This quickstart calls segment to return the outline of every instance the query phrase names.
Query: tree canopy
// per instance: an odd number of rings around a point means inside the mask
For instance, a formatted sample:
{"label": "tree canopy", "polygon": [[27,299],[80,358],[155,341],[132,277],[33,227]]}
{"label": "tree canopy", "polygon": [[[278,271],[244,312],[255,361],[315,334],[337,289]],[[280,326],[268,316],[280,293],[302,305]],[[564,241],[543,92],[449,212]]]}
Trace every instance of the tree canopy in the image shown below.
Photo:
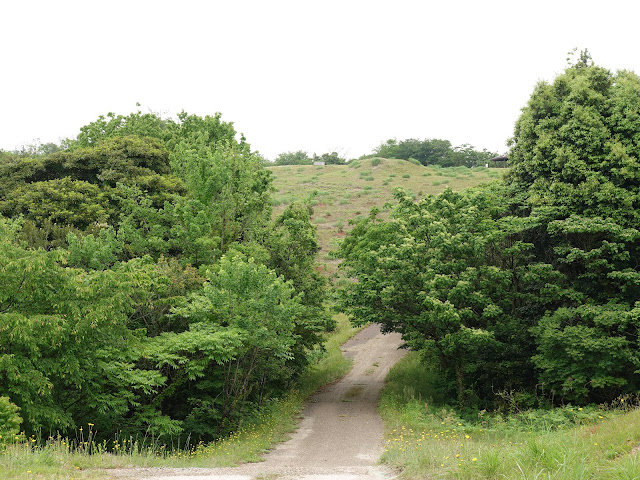
{"label": "tree canopy", "polygon": [[504,397],[528,407],[537,402],[602,402],[639,389],[640,285],[638,212],[640,112],[640,78],[632,72],[611,72],[592,63],[584,55],[551,83],[539,82],[515,126],[509,157],[512,168],[505,182],[456,193],[450,191],[415,203],[401,192],[390,219],[382,222],[375,214],[357,226],[341,246],[345,269],[358,280],[342,294],[342,305],[358,321],[380,321],[388,331],[401,331],[407,344],[438,364],[459,403],[498,407]]}
{"label": "tree canopy", "polygon": [[192,439],[211,440],[236,429],[267,402],[281,394],[301,373],[332,323],[325,307],[325,282],[315,271],[316,234],[306,205],[291,205],[279,218],[271,219],[271,178],[263,160],[220,114],[202,117],[181,112],[175,121],[137,112],[126,116],[110,113],[81,128],[78,137],[55,149],[37,149],[4,156],[0,159],[0,357],[0,432],[70,432],[77,426],[91,422],[103,438],[116,434],[192,435]]}

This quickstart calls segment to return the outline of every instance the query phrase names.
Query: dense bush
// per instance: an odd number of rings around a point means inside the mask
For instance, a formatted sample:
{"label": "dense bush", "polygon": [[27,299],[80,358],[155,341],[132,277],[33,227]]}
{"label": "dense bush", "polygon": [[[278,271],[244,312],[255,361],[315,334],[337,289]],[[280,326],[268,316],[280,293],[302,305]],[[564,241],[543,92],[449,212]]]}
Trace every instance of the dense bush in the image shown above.
{"label": "dense bush", "polygon": [[308,356],[331,326],[324,304],[324,282],[315,270],[316,235],[307,206],[291,205],[277,220],[271,220],[271,178],[262,160],[221,116],[201,117],[180,113],[177,122],[138,112],[127,116],[108,115],[82,128],[78,138],[51,152],[35,151],[3,156],[0,165],[0,307],[0,434],[15,433],[19,425],[28,435],[38,431],[67,434],[78,425],[94,424],[99,436],[109,437],[115,434],[191,435],[192,439],[213,439],[236,428],[272,397],[281,395],[305,368]]}

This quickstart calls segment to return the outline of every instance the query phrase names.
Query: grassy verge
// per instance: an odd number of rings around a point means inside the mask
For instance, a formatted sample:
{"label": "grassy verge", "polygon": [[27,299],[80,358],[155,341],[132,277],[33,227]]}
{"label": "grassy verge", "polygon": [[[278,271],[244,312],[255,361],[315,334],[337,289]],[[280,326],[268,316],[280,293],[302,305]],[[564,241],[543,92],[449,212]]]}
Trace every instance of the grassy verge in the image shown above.
{"label": "grassy verge", "polygon": [[[72,451],[69,439],[57,438],[42,439],[30,438],[0,447],[0,476],[3,480],[24,479],[81,480],[107,479],[110,475],[102,469],[140,467],[209,467],[230,466],[242,463],[260,461],[263,454],[279,442],[283,441],[294,428],[305,401],[315,391],[322,386],[338,379],[348,372],[352,362],[342,356],[340,345],[356,333],[357,329],[352,328],[344,315],[336,315],[337,328],[328,338],[325,345],[326,353],[306,371],[298,383],[297,388],[281,399],[271,402],[253,422],[228,438],[214,443],[176,448],[169,452],[166,448],[147,439],[123,438],[113,439],[112,445],[96,444],[92,439],[91,425],[79,432],[76,440],[83,448]],[[112,451],[117,444],[116,453],[106,451],[108,446]]]}
{"label": "grassy verge", "polygon": [[635,410],[605,409],[597,406],[580,408],[569,406],[552,410],[534,410],[507,416],[493,415],[477,412],[476,419],[471,419],[442,404],[433,385],[434,374],[421,365],[416,354],[411,353],[390,372],[381,403],[381,412],[387,428],[385,451],[381,461],[403,470],[403,478],[497,479],[640,479],[640,457],[634,449],[640,442],[640,410]]}

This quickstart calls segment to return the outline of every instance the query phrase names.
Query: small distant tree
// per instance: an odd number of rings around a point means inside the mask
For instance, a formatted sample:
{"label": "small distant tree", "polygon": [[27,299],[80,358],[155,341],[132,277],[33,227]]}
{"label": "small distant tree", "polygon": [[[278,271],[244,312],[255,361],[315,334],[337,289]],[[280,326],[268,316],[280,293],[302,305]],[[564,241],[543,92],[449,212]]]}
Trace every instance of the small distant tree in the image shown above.
{"label": "small distant tree", "polygon": [[337,152],[332,152],[330,153],[324,153],[319,156],[314,154],[313,158],[313,162],[323,162],[327,165],[343,165],[347,162],[344,158],[340,157]]}
{"label": "small distant tree", "polygon": [[463,144],[452,149],[447,153],[445,161],[440,165],[445,166],[463,166],[467,167],[482,166],[487,163],[488,163],[489,159],[499,156],[495,152],[491,152],[485,149],[481,151],[476,150],[471,144]]}
{"label": "small distant tree", "polygon": [[412,158],[417,160],[423,165],[439,165],[444,167],[457,166],[464,166],[471,167],[484,164],[490,158],[497,156],[497,154],[486,150],[478,151],[471,145],[465,144],[453,147],[450,141],[439,139],[408,139],[400,141],[392,138],[377,147],[371,155],[387,158],[392,158],[408,160]]}
{"label": "small distant tree", "polygon": [[306,151],[299,150],[294,152],[284,152],[279,154],[274,161],[274,165],[280,166],[285,165],[312,165],[312,160]]}

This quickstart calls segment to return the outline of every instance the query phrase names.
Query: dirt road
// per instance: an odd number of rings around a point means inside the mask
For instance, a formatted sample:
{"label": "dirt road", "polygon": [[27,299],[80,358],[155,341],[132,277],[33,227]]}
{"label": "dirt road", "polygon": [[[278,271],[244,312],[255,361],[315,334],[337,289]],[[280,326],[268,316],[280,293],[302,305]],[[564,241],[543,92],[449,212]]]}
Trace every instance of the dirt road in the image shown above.
{"label": "dirt road", "polygon": [[383,424],[377,412],[379,396],[387,372],[404,354],[405,350],[397,350],[401,342],[399,334],[381,335],[378,325],[371,325],[363,330],[342,346],[344,355],[353,359],[353,368],[342,380],[323,389],[312,397],[304,411],[299,427],[287,442],[281,444],[266,456],[264,462],[231,468],[197,469],[137,469],[112,472],[123,478],[142,480],[248,480],[252,479],[341,480],[392,479],[392,473],[383,467],[375,465],[382,451]]}

